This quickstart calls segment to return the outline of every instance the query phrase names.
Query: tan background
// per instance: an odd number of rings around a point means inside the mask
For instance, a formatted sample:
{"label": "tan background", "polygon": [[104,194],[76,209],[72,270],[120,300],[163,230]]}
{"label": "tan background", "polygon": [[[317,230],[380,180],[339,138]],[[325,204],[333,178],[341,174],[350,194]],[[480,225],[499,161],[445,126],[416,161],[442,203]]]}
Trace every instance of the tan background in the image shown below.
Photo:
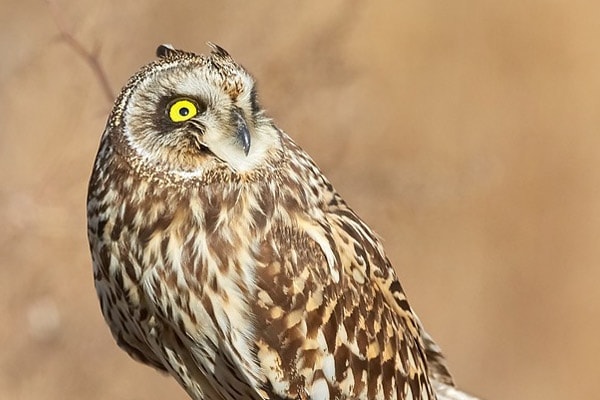
{"label": "tan background", "polygon": [[[262,103],[279,124],[310,152],[346,199],[383,237],[415,309],[445,351],[459,384],[490,399],[597,399],[600,368],[600,4],[593,1],[472,1],[284,2],[177,2],[105,1],[57,2],[62,19],[88,49],[100,46],[100,58],[115,92],[138,67],[152,59],[156,44],[170,41],[183,48],[205,53],[208,39],[225,47],[258,78]],[[187,399],[174,382],[134,362],[116,348],[102,320],[93,287],[85,230],[85,195],[88,176],[110,105],[89,67],[58,36],[48,5],[40,1],[1,1],[0,7],[0,399],[123,399],[132,400]]]}

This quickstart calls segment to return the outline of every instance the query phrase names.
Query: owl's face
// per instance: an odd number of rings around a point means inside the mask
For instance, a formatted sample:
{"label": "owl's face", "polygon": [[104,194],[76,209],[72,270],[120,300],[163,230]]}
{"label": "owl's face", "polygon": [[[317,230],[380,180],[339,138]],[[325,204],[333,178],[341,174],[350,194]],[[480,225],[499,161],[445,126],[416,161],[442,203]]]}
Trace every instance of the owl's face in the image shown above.
{"label": "owl's face", "polygon": [[267,118],[263,116],[256,99],[255,83],[252,77],[223,50],[217,46],[210,56],[202,56],[161,47],[157,52],[162,58],[148,65],[132,78],[124,89],[113,113],[113,118],[119,126],[118,133],[123,136],[121,141],[140,162],[154,169],[178,175],[182,178],[200,177],[208,170],[225,165],[235,172],[243,172],[255,168],[278,144],[277,133]]}

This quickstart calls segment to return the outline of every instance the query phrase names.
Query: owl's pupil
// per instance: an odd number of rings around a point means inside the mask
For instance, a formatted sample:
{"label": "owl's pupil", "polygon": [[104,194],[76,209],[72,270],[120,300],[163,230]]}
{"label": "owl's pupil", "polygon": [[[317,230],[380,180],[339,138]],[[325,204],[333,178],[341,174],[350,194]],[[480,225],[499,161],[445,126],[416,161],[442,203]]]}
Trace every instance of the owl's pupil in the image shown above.
{"label": "owl's pupil", "polygon": [[190,111],[189,110],[189,109],[184,107],[179,110],[179,115],[184,117],[188,115]]}

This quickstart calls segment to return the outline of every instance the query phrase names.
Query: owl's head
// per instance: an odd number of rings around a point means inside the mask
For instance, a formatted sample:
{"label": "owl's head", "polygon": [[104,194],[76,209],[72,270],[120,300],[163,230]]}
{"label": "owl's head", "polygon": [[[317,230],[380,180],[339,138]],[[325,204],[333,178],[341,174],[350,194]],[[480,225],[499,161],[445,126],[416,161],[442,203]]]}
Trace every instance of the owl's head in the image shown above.
{"label": "owl's head", "polygon": [[113,109],[106,134],[114,141],[125,148],[127,155],[148,168],[177,175],[181,178],[200,177],[208,170],[225,166],[235,172],[251,171],[279,146],[279,136],[272,124],[263,114],[257,102],[254,78],[222,48],[211,44],[213,51],[209,56],[192,54],[162,44],[157,50],[158,60],[147,65],[131,78],[122,91]]}

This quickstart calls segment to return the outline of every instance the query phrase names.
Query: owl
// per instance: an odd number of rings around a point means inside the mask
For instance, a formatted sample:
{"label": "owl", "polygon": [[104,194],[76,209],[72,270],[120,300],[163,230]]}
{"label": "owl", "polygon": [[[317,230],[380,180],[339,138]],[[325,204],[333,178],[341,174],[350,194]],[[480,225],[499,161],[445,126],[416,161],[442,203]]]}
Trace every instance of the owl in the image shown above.
{"label": "owl", "polygon": [[132,76],[117,98],[101,140],[88,189],[87,216],[95,285],[104,317],[118,345],[134,359],[173,376],[193,400],[274,399],[472,399],[455,388],[439,348],[426,333],[411,306],[377,235],[373,232],[347,204],[309,156],[267,116],[258,101],[254,78],[222,48],[211,43],[210,55],[199,55],[163,45],[156,50],[158,58]]}

